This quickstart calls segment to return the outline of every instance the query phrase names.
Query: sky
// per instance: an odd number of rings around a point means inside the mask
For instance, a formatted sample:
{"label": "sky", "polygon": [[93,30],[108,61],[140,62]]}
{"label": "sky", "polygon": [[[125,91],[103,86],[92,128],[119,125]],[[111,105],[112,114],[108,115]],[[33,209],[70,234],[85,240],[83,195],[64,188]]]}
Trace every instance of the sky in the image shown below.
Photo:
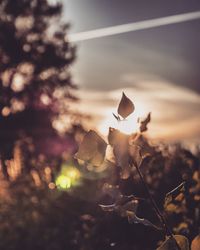
{"label": "sky", "polygon": [[[170,140],[177,140],[198,141],[200,137],[200,66],[200,19],[157,27],[88,40],[77,42],[77,60],[72,69],[74,80],[79,85],[79,94],[81,101],[76,108],[81,111],[93,115],[93,124],[101,133],[105,134],[109,126],[117,126],[112,116],[112,112],[116,112],[117,106],[123,91],[132,99],[136,107],[135,115],[130,118],[130,124],[126,124],[125,132],[129,130],[131,124],[136,121],[137,116],[145,116],[148,112],[152,112],[152,122],[149,128],[149,135],[154,138]],[[139,0],[63,0],[64,6],[63,20],[71,23],[71,34],[119,25],[147,20],[196,11],[200,11],[200,0],[186,0],[153,0],[149,1]]]}

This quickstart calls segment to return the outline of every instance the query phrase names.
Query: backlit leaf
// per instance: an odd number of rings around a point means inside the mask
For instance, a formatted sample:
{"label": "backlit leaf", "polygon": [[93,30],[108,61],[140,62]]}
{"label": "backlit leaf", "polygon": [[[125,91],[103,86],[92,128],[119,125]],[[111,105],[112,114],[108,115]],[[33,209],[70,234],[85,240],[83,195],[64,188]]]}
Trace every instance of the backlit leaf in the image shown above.
{"label": "backlit leaf", "polygon": [[109,132],[108,139],[109,144],[113,147],[113,153],[115,158],[115,162],[117,166],[121,168],[121,172],[120,175],[122,179],[127,179],[130,175],[131,170],[129,162],[129,136],[120,132],[119,130],[113,128],[109,128]]}
{"label": "backlit leaf", "polygon": [[140,166],[142,161],[141,148],[139,146],[135,145],[130,145],[129,148],[129,153],[131,157],[131,160],[134,165],[138,167]]}
{"label": "backlit leaf", "polygon": [[91,130],[84,136],[82,143],[80,144],[79,149],[75,157],[79,159],[90,163],[96,166],[100,166],[103,163],[105,155],[107,145],[106,143],[95,131]]}
{"label": "backlit leaf", "polygon": [[123,92],[121,100],[119,104],[118,109],[117,111],[119,115],[125,119],[126,118],[132,113],[133,113],[135,108],[133,102],[123,93],[125,92]]}
{"label": "backlit leaf", "polygon": [[193,240],[191,246],[191,250],[200,250],[200,235],[197,235]]}

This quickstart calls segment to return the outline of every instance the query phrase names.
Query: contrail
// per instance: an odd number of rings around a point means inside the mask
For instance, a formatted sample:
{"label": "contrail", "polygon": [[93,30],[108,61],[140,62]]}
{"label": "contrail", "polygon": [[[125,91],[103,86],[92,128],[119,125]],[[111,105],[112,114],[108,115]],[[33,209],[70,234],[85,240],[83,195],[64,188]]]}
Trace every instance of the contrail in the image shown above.
{"label": "contrail", "polygon": [[98,38],[120,34],[135,31],[147,29],[155,27],[158,27],[166,25],[184,22],[193,20],[198,19],[200,18],[200,11],[195,11],[197,12],[193,12],[187,13],[174,15],[160,18],[153,19],[142,21],[131,23],[120,25],[103,28],[94,30],[81,32],[79,33],[69,34],[68,37],[69,41],[73,42],[77,42],[87,40]]}

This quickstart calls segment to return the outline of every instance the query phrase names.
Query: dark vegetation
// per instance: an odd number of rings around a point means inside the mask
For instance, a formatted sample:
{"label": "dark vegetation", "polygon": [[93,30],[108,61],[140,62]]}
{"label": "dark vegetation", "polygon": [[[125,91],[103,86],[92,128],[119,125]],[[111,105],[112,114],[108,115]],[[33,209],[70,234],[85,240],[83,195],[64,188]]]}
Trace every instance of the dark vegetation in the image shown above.
{"label": "dark vegetation", "polygon": [[[70,75],[69,68],[75,57],[75,48],[67,41],[67,34],[68,26],[60,21],[62,8],[61,4],[51,5],[45,0],[1,0],[0,5],[0,153],[1,158],[0,183],[0,250],[30,250],[34,249],[43,250],[62,250],[66,249],[75,250],[101,250],[105,249],[124,250],[150,250],[156,249],[170,232],[166,229],[165,222],[173,234],[186,236],[190,243],[197,236],[192,245],[192,250],[199,250],[200,195],[200,152],[197,147],[196,155],[178,145],[161,145],[153,146],[145,136],[145,132],[151,119],[150,113],[145,120],[140,121],[140,131],[136,134],[127,136],[114,129],[110,129],[108,137],[109,146],[113,149],[112,153],[105,161],[105,151],[108,144],[93,131],[86,132],[80,124],[80,115],[71,112],[68,107],[72,101],[77,101],[74,93],[75,87]],[[119,122],[125,118],[134,111],[134,104],[123,94],[118,110],[118,115],[114,115]],[[56,130],[59,118],[65,114],[68,120],[67,129],[61,135]],[[161,214],[165,221],[159,220],[158,213],[152,205],[150,197],[155,201]],[[177,249],[176,244],[171,247],[161,249]],[[182,242],[182,249],[189,249]],[[146,191],[143,181],[149,186]],[[69,172],[71,168],[79,172]]]}

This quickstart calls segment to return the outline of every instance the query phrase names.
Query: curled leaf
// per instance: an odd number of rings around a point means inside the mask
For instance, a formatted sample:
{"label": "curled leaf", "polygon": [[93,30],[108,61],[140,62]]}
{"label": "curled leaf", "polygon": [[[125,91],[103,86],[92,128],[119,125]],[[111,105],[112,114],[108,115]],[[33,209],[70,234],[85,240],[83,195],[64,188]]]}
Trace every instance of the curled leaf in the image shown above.
{"label": "curled leaf", "polygon": [[82,143],[80,144],[79,149],[75,156],[75,157],[79,159],[90,163],[96,166],[100,166],[103,163],[105,155],[107,145],[106,143],[95,131],[91,130],[84,136]]}
{"label": "curled leaf", "polygon": [[144,132],[147,131],[147,126],[148,124],[151,120],[151,113],[148,113],[147,117],[142,121],[141,120],[140,127],[140,132]]}
{"label": "curled leaf", "polygon": [[103,211],[107,212],[111,212],[115,210],[116,208],[116,204],[107,205],[99,204],[99,205]]}
{"label": "curled leaf", "polygon": [[166,194],[165,199],[165,203],[164,205],[165,207],[170,203],[179,195],[185,191],[185,182],[183,182],[171,191]]}
{"label": "curled leaf", "polygon": [[132,113],[133,113],[135,108],[133,102],[123,93],[125,92],[123,92],[121,100],[119,104],[118,109],[117,111],[119,115],[125,119],[126,118]]}
{"label": "curled leaf", "polygon": [[176,241],[178,244],[180,249],[181,250],[189,250],[189,244],[188,240],[185,236],[181,235],[175,235],[172,237],[168,237],[159,248],[156,249],[159,250],[179,250],[179,249],[177,249]]}
{"label": "curled leaf", "polygon": [[117,212],[120,216],[125,217],[127,217],[127,211],[136,213],[138,205],[138,200],[136,200],[134,196],[125,196],[121,194],[121,192],[115,197],[115,202],[113,204],[109,205],[100,204],[99,206],[101,207],[103,211],[111,212],[113,211]]}

